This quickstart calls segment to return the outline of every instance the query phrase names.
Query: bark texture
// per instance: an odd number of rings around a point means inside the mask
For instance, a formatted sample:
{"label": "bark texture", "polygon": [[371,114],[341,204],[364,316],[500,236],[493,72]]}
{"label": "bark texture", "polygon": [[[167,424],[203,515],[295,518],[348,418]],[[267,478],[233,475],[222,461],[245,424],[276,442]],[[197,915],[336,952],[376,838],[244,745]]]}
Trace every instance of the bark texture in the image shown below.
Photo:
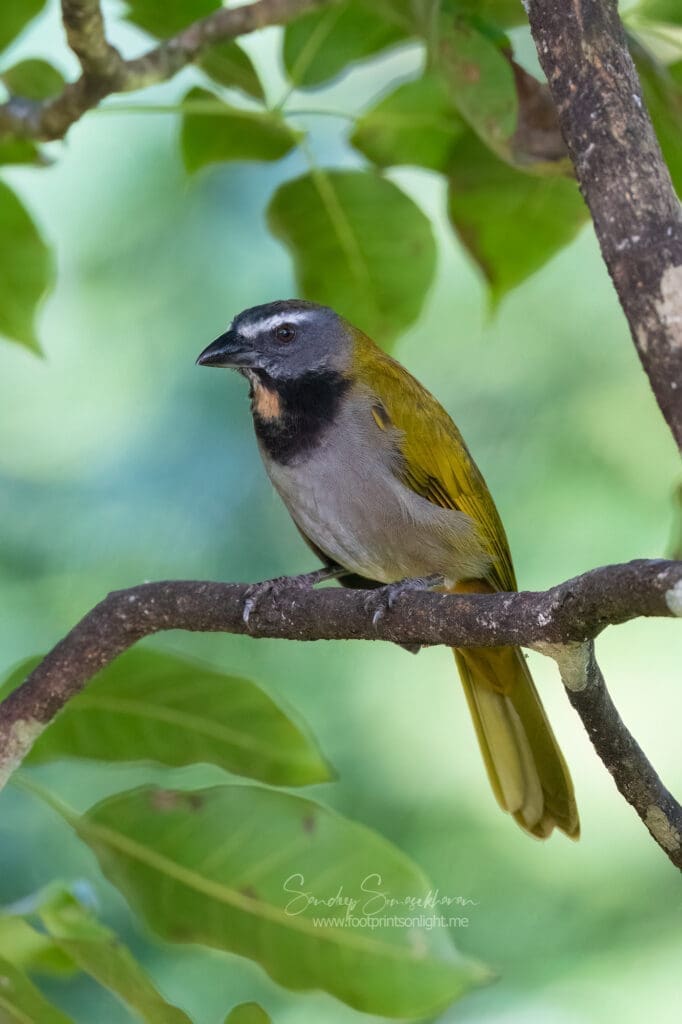
{"label": "bark texture", "polygon": [[531,0],[527,5],[532,34],[558,113],[560,124],[583,196],[589,206],[602,253],[630,327],[633,340],[661,410],[678,445],[682,450],[682,211],[646,109],[637,72],[628,48],[615,0]]}

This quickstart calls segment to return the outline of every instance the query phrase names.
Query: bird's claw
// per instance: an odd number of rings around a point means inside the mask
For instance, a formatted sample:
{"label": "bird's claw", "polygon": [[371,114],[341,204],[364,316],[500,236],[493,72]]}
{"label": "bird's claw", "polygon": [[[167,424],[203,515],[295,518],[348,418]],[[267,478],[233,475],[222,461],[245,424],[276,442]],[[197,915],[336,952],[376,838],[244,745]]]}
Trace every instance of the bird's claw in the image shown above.
{"label": "bird's claw", "polygon": [[385,615],[387,610],[392,609],[392,603],[387,600],[385,605],[383,604],[378,604],[375,609],[372,618],[372,624],[375,629],[379,622]]}
{"label": "bird's claw", "polygon": [[373,611],[372,624],[375,628],[379,622],[394,606],[398,598],[406,593],[431,589],[442,584],[443,580],[439,574],[427,577],[408,578],[387,584],[369,595],[366,602],[367,610]]}
{"label": "bird's claw", "polygon": [[246,589],[242,610],[242,616],[244,623],[248,626],[251,615],[260,601],[276,589],[276,585],[282,578],[263,581],[258,583],[252,584]]}
{"label": "bird's claw", "polygon": [[398,581],[384,586],[378,592],[371,595],[367,602],[368,610],[373,612],[372,617],[372,624],[375,628],[380,620],[385,616],[387,612],[391,611],[401,593],[414,588],[406,586],[406,584],[413,581]]}
{"label": "bird's claw", "polygon": [[246,590],[242,610],[242,616],[244,623],[248,626],[252,614],[264,598],[276,599],[284,593],[293,589],[310,589],[317,583],[330,578],[336,575],[336,570],[331,568],[326,568],[295,576],[282,576],[252,584]]}

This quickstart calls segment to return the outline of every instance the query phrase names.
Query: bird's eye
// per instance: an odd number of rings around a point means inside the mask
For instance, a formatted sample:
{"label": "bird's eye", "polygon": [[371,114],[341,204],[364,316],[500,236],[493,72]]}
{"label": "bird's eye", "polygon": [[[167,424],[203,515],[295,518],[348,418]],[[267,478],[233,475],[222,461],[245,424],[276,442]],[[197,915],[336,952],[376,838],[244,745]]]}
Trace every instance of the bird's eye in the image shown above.
{"label": "bird's eye", "polygon": [[289,343],[294,340],[296,333],[295,329],[291,324],[283,323],[274,328],[273,332],[277,341],[284,343]]}

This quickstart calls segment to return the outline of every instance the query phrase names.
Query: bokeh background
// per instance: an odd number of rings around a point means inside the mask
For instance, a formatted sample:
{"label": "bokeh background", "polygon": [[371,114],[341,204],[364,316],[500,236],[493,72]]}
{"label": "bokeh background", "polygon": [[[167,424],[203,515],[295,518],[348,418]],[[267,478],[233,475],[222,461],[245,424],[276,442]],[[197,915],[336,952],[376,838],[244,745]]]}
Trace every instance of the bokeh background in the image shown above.
{"label": "bokeh background", "polygon": [[[310,557],[264,476],[252,435],[245,385],[236,375],[198,370],[193,359],[242,307],[296,293],[289,256],[267,233],[262,213],[275,184],[306,169],[300,153],[271,166],[224,165],[187,184],[178,155],[176,116],[132,111],[129,97],[125,110],[94,112],[73,129],[49,170],[13,169],[6,174],[57,251],[58,279],[41,315],[42,361],[12,343],[0,343],[0,670],[49,647],[108,590],[158,578],[256,579],[310,569]],[[540,688],[574,775],[583,824],[581,842],[532,842],[495,808],[450,655],[441,649],[414,657],[382,643],[294,643],[169,633],[154,643],[255,679],[309,722],[340,778],[313,795],[393,839],[422,866],[442,893],[474,898],[469,927],[452,936],[462,949],[495,966],[500,980],[452,1008],[442,1021],[541,1024],[679,1019],[682,900],[679,878],[618,794],[563,694],[553,663],[531,654]],[[438,279],[419,322],[399,340],[394,352],[451,410],[488,479],[506,523],[522,587],[539,589],[611,560],[664,556],[671,537],[680,463],[637,360],[590,228],[491,314],[482,280],[446,226],[444,191],[436,175],[405,169],[391,175],[431,216],[441,244]],[[248,961],[191,947],[164,947],[143,931],[65,824],[29,795],[11,787],[0,797],[0,904],[30,893],[54,877],[89,881],[104,917],[134,949],[165,994],[205,1024],[218,1024],[231,1004],[256,997],[279,1022],[349,1024],[366,1018],[323,995],[288,995]],[[682,792],[679,740],[681,633],[674,621],[641,621],[608,631],[597,651],[620,711],[672,790]],[[322,93],[290,97],[290,108],[356,112],[417,67],[420,55],[409,46],[350,74]],[[169,775],[150,768],[110,768],[75,762],[32,770],[40,781],[79,809],[108,793]],[[128,1013],[85,980],[46,982],[49,996],[82,1024],[124,1024]],[[344,142],[349,126],[342,118],[298,115],[320,164],[341,167],[360,163]],[[71,74],[54,5],[7,58],[44,55]],[[286,91],[278,66],[278,31],[244,41],[275,101]],[[170,105],[200,75],[191,69],[171,85],[146,92],[139,102]],[[205,784],[221,777],[217,770],[197,767],[170,773],[171,785]],[[146,46],[141,32],[119,27],[117,41],[130,54]]]}

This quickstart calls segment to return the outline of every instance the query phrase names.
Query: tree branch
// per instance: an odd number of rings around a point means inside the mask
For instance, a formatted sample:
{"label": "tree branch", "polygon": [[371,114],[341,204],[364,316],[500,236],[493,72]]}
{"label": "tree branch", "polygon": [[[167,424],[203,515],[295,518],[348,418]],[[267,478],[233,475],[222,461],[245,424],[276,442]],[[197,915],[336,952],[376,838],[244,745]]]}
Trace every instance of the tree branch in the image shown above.
{"label": "tree branch", "polygon": [[77,56],[85,75],[112,81],[124,74],[125,63],[117,50],[106,40],[104,23],[99,0],[61,0],[62,18],[69,46]]}
{"label": "tree branch", "polygon": [[0,106],[0,134],[47,141],[63,138],[72,125],[109,95],[137,90],[169,79],[198,58],[202,52],[215,43],[237,37],[271,25],[285,23],[306,12],[336,0],[261,0],[238,7],[223,8],[192,24],[170,39],[163,41],[140,57],[126,61],[106,40],[99,0],[62,0],[62,14],[69,44],[79,58],[84,73],[77,81],[67,84],[62,93],[53,99],[38,103],[16,96]]}
{"label": "tree branch", "polygon": [[571,645],[552,649],[546,648],[543,652],[555,658],[570,702],[579,715],[598,755],[612,776],[620,793],[636,811],[654,839],[678,868],[682,869],[682,808],[663,784],[640,747],[623,722],[612,700],[594,655],[594,643],[590,641],[581,645]]}
{"label": "tree branch", "polygon": [[619,788],[673,862],[682,869],[682,810],[665,788],[614,709],[592,653],[592,641],[605,627],[642,616],[682,616],[682,562],[645,560],[596,569],[543,592],[450,595],[414,592],[400,596],[394,608],[373,627],[367,592],[333,588],[314,591],[294,588],[276,598],[265,596],[252,611],[247,625],[242,618],[247,585],[181,581],[149,583],[111,594],[85,616],[0,707],[0,788],[28,751],[39,734],[72,697],[76,695],[98,671],[143,637],[170,629],[241,634],[308,641],[326,639],[381,639],[399,643],[467,647],[514,645],[530,646],[557,659],[570,699]]}
{"label": "tree branch", "polygon": [[602,253],[629,324],[633,340],[662,412],[678,444],[682,449],[682,211],[656,138],[618,14],[617,0],[526,0],[531,30],[559,115],[560,124],[584,198],[590,209]]}

